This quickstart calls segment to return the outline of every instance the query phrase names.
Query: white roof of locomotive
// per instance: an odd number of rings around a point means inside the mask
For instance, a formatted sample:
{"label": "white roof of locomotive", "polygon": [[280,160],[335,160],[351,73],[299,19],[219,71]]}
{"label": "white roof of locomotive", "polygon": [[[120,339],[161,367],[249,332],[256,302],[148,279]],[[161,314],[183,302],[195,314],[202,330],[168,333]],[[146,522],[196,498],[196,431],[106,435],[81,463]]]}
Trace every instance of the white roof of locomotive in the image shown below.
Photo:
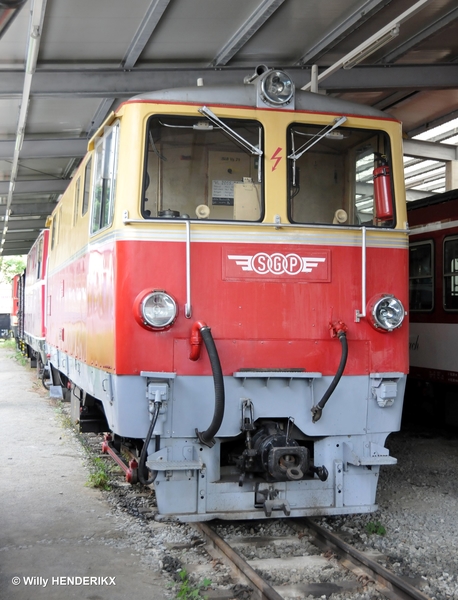
{"label": "white roof of locomotive", "polygon": [[[233,86],[201,86],[160,90],[136,96],[130,100],[141,100],[194,103],[245,106],[256,107],[257,86],[252,84]],[[350,114],[378,118],[391,118],[385,113],[366,105],[342,100],[320,94],[296,90],[295,95],[295,109],[323,113]]]}

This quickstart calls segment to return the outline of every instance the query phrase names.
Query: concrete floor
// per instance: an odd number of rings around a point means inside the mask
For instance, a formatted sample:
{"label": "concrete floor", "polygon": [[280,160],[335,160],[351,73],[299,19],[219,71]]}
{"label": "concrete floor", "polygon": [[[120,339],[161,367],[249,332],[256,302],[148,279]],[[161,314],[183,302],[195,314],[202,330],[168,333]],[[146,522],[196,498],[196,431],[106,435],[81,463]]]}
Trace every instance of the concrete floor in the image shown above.
{"label": "concrete floor", "polygon": [[[118,550],[99,539],[121,541],[126,534],[116,529],[116,520],[99,492],[85,486],[88,476],[75,441],[70,438],[60,422],[55,409],[47,398],[36,378],[36,371],[28,371],[14,360],[15,351],[5,349],[2,341],[0,348],[0,600],[52,600],[56,599],[123,600],[127,598],[155,600],[165,600],[166,583],[160,573],[143,566],[138,557],[129,550]],[[18,578],[19,584],[13,585],[13,578]]]}

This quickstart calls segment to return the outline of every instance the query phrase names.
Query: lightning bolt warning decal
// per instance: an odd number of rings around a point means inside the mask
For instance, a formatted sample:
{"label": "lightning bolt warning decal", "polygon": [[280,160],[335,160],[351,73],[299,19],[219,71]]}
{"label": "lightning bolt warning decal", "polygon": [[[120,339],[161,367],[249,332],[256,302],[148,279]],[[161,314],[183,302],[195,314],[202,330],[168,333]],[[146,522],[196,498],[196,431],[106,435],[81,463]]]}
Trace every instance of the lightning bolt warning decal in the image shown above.
{"label": "lightning bolt warning decal", "polygon": [[282,158],[281,156],[278,156],[282,149],[281,147],[278,147],[274,153],[271,158],[271,160],[275,160],[275,163],[272,168],[272,173],[276,169],[278,165]]}

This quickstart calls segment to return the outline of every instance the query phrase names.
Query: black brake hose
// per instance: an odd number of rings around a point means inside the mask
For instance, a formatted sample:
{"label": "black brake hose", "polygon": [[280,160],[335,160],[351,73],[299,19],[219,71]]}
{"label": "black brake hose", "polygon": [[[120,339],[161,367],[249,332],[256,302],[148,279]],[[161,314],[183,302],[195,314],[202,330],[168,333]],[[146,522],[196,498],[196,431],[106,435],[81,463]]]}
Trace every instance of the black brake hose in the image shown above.
{"label": "black brake hose", "polygon": [[154,404],[154,409],[148,432],[143,445],[140,456],[138,470],[138,477],[140,481],[143,485],[149,485],[155,481],[157,475],[157,471],[152,471],[151,477],[149,479],[145,479],[144,473],[146,469],[145,468],[148,447],[152,437],[154,429],[155,428],[160,409],[160,403],[158,402]]}
{"label": "black brake hose", "polygon": [[45,378],[47,366],[44,366],[42,371],[41,378],[42,383],[43,387],[47,390],[49,390],[52,384],[52,382],[50,379],[51,383],[46,383]]}
{"label": "black brake hose", "polygon": [[211,365],[214,382],[215,396],[215,403],[213,419],[210,425],[205,431],[201,432],[196,429],[197,436],[201,444],[211,448],[215,443],[214,437],[219,430],[221,426],[224,415],[225,405],[225,395],[223,375],[217,350],[212,336],[210,327],[206,326],[199,329],[207,351]]}
{"label": "black brake hose", "polygon": [[346,365],[348,354],[348,345],[346,335],[344,331],[338,331],[338,338],[342,347],[342,351],[340,363],[337,372],[325,393],[317,405],[313,406],[311,410],[312,414],[312,422],[315,423],[321,418],[323,409],[339,382],[341,378]]}

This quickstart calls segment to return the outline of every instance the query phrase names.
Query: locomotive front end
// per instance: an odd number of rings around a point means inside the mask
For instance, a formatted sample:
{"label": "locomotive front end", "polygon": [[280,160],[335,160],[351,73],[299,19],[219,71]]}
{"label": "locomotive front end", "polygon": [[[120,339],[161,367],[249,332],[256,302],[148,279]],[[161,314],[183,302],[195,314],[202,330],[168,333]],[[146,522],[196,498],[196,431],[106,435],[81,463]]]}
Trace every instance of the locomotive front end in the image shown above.
{"label": "locomotive front end", "polygon": [[377,111],[316,94],[295,91],[292,80],[282,71],[261,67],[243,86],[168,90],[137,97],[126,103],[95,142],[94,200],[102,190],[113,190],[113,199],[92,208],[99,220],[89,245],[87,297],[91,323],[83,366],[69,378],[90,381],[90,398],[101,405],[117,446],[125,445],[137,454],[139,481],[154,483],[159,517],[190,521],[340,514],[373,511],[380,466],[396,463],[385,446],[386,436],[400,427],[407,360],[407,238],[400,124]]}

